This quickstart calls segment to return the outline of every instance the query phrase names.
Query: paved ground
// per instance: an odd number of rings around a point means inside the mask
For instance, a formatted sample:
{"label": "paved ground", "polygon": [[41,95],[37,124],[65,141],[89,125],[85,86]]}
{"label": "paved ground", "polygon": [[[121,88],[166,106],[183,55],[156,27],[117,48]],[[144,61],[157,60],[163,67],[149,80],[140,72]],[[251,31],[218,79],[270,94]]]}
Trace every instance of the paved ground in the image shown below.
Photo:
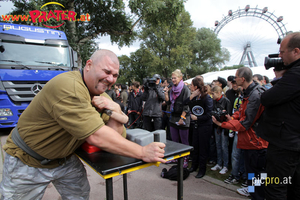
{"label": "paved ground", "polygon": [[[153,166],[134,172],[129,173],[127,177],[128,181],[128,199],[133,200],[173,200],[177,199],[177,182],[161,178],[160,173],[163,168],[170,168],[170,165],[161,164],[159,167]],[[205,175],[202,179],[195,179],[196,172],[193,172],[184,182],[183,199],[194,200],[242,200],[246,198],[236,193],[236,186],[226,184],[222,181],[217,180]],[[91,187],[90,200],[105,200],[105,180],[103,179],[94,171],[88,166],[86,166],[88,177]],[[114,199],[119,200],[123,199],[123,183],[122,176],[113,178]],[[60,200],[61,198],[52,184],[50,184],[47,189],[45,194],[42,200]],[[3,151],[0,152],[0,180],[2,180],[2,175],[4,155],[5,155]],[[6,143],[7,133],[0,130],[0,138],[1,146]]]}

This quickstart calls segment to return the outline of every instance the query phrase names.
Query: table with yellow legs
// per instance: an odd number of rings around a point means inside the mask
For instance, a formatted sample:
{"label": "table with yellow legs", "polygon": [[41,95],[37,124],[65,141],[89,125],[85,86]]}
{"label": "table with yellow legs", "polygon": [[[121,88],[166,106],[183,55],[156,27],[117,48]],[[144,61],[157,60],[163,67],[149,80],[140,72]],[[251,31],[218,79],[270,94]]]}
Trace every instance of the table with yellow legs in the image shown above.
{"label": "table with yellow legs", "polygon": [[[106,200],[113,200],[113,183],[112,178],[123,174],[123,179],[124,199],[127,200],[128,199],[127,186],[127,173],[131,172],[148,167],[154,165],[159,166],[160,162],[152,163],[147,163],[141,160],[122,156],[110,153],[103,151],[92,153],[88,153],[82,149],[78,148],[75,153],[82,160],[87,164],[94,170],[103,178],[106,180]],[[183,199],[183,157],[189,155],[193,148],[193,147],[186,145],[167,140],[166,145],[165,151],[165,155],[164,159],[169,160],[178,159],[178,164],[179,168],[178,173],[177,199]]]}

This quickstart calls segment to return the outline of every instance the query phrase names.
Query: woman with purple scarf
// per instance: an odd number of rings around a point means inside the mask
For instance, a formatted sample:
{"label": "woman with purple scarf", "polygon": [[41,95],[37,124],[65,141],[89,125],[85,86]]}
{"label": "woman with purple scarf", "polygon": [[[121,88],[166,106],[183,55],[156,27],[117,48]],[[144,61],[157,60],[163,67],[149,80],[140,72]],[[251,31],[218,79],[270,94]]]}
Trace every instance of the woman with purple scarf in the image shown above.
{"label": "woman with purple scarf", "polygon": [[[172,141],[184,144],[189,145],[189,132],[190,118],[189,107],[190,106],[182,104],[184,103],[182,102],[190,96],[190,91],[186,85],[184,83],[182,79],[183,75],[179,69],[176,69],[172,74],[172,79],[173,85],[170,91],[164,93],[167,104],[170,104],[170,109],[171,113],[170,120],[170,132],[172,140]],[[187,156],[184,158],[184,162],[183,167],[186,168],[188,167],[188,158]],[[167,87],[166,90],[164,91],[167,91]]]}

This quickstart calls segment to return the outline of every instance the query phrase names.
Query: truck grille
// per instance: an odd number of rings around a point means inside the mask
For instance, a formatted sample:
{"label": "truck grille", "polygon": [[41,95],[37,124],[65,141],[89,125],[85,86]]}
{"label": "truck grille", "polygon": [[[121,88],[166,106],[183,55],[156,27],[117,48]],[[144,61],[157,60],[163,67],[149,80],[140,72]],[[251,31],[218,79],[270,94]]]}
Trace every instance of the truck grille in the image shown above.
{"label": "truck grille", "polygon": [[9,97],[16,105],[21,104],[21,102],[30,102],[44,85],[45,85],[47,81],[3,81],[4,88],[5,88],[7,93]]}

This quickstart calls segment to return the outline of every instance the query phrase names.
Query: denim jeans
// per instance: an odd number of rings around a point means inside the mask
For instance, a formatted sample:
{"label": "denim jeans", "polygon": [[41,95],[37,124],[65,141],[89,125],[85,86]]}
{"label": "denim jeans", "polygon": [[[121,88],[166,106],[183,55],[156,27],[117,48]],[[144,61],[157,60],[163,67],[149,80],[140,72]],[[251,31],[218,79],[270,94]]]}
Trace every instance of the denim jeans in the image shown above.
{"label": "denim jeans", "polygon": [[224,129],[216,128],[215,129],[215,137],[216,141],[217,155],[217,164],[220,166],[222,166],[222,160],[223,162],[223,167],[227,167],[228,169],[228,156],[229,158],[228,149],[228,136],[225,136],[224,133]]}
{"label": "denim jeans", "polygon": [[[247,178],[245,171],[244,160],[244,154],[243,149],[239,149],[237,148],[238,134],[235,134],[233,142],[232,151],[231,161],[232,163],[232,169],[231,174],[238,180],[240,179],[240,175],[241,173],[242,178],[245,179]],[[240,172],[240,174],[238,173]]]}

